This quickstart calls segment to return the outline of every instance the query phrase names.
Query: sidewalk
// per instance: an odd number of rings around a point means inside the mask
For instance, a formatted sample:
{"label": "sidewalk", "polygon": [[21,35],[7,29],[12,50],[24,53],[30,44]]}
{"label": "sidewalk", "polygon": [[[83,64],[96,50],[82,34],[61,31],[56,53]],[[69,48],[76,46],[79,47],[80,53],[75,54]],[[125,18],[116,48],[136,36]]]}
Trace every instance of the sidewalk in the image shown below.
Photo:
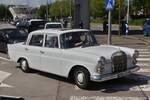
{"label": "sidewalk", "polygon": [[[126,36],[128,37],[124,36],[112,35],[112,45],[127,46],[132,46],[130,45],[134,46],[147,45],[145,46],[150,45],[148,41],[144,41],[143,39],[139,38],[138,38],[135,36]],[[96,40],[97,38],[98,43],[103,44],[107,44],[107,37],[108,39],[107,35],[96,35]]]}
{"label": "sidewalk", "polygon": [[[91,29],[94,30],[103,30],[103,24],[91,23],[90,26],[91,24]],[[129,24],[129,29],[132,30],[142,30],[142,26],[130,25]],[[119,25],[117,24],[112,24],[112,30],[117,31],[119,29]]]}

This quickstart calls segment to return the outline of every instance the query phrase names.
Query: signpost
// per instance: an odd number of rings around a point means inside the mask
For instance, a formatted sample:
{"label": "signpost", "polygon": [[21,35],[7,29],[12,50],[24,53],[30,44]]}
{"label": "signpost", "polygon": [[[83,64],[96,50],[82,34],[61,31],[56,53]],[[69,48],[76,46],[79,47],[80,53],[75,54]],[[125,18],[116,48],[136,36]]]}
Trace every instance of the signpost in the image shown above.
{"label": "signpost", "polygon": [[113,9],[115,2],[114,0],[106,0],[106,4],[105,2],[106,6],[105,10],[108,12],[108,45],[111,45],[112,43],[111,34],[112,36],[111,31],[111,13]]}

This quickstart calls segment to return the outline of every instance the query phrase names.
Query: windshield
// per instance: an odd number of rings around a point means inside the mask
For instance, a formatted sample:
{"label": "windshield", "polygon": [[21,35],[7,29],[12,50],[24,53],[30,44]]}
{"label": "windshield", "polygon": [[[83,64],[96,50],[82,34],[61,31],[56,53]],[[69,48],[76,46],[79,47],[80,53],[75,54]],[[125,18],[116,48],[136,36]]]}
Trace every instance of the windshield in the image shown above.
{"label": "windshield", "polygon": [[93,35],[88,31],[84,31],[86,32],[83,31],[81,32],[76,32],[63,34],[60,38],[61,46],[61,48],[65,49],[79,47],[86,47],[93,46],[97,45],[97,42],[94,36],[95,35]]}
{"label": "windshield", "polygon": [[47,24],[46,27],[46,29],[55,28],[62,28],[61,25],[62,24]]}

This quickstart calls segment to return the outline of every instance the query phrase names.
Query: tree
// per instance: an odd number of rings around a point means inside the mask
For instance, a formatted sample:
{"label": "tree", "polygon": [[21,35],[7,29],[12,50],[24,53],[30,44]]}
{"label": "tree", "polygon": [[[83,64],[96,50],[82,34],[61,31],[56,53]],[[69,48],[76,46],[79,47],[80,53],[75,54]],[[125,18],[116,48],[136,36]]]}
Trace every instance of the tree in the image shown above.
{"label": "tree", "polygon": [[39,10],[37,12],[37,17],[42,19],[46,19],[46,6],[42,5],[43,6],[40,6]]}
{"label": "tree", "polygon": [[12,17],[12,16],[7,6],[6,6],[2,4],[0,6],[0,13],[1,11],[0,15],[0,19],[6,19],[4,20],[8,19],[11,19]]}
{"label": "tree", "polygon": [[91,16],[95,18],[100,17],[104,17],[105,16],[107,12],[105,10],[105,0],[90,0],[90,8],[91,8],[90,12]]}
{"label": "tree", "polygon": [[133,0],[132,6],[131,9],[131,14],[133,15],[137,15],[140,13],[138,12],[143,12],[144,15],[150,14],[150,5],[149,0]]}
{"label": "tree", "polygon": [[69,10],[70,6],[70,5],[69,1],[71,0],[60,0],[62,1],[57,0],[57,1],[51,4],[50,3],[49,11],[50,17],[55,18],[57,18],[68,17],[69,15],[70,8]]}

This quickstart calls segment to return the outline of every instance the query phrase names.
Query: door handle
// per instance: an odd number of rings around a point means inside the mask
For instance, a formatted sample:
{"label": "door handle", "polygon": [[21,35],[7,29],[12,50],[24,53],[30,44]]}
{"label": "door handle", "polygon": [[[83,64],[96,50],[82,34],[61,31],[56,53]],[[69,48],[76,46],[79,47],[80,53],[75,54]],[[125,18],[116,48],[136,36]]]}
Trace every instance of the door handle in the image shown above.
{"label": "door handle", "polygon": [[41,55],[42,54],[46,53],[44,51],[40,51]]}
{"label": "door handle", "polygon": [[30,49],[26,48],[24,49],[27,51]]}

